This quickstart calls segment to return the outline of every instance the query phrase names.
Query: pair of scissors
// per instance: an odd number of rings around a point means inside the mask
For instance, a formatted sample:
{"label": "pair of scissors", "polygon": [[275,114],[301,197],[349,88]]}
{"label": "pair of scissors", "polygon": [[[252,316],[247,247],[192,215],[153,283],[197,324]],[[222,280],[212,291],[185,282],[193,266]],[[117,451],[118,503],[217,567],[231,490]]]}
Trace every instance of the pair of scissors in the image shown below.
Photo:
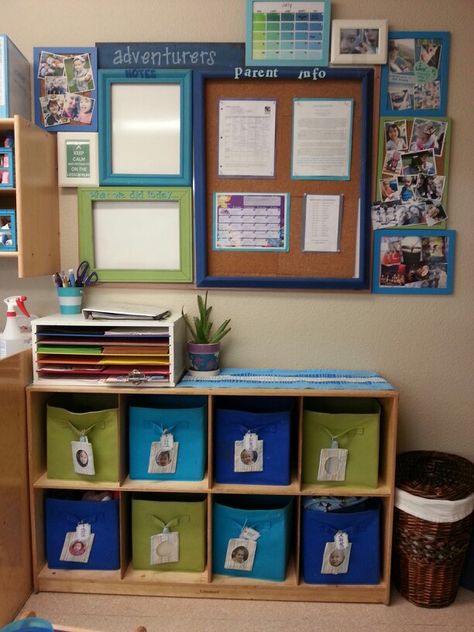
{"label": "pair of scissors", "polygon": [[77,269],[76,276],[76,286],[81,287],[94,285],[98,280],[98,276],[96,272],[90,268],[90,263],[86,260],[82,260]]}

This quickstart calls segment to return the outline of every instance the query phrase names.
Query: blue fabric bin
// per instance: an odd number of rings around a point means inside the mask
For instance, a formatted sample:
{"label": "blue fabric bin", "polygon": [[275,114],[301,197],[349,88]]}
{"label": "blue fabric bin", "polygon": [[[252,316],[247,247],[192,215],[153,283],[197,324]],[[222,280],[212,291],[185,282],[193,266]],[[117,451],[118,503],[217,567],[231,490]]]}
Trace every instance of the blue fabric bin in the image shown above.
{"label": "blue fabric bin", "polygon": [[[285,581],[290,548],[290,542],[293,500],[286,497],[245,496],[247,497],[227,498],[215,502],[213,508],[213,570],[214,574],[278,581]],[[254,561],[252,570],[238,570],[225,568],[225,563],[229,540],[240,536],[242,530],[245,526],[254,529],[259,532],[260,536],[257,541]]]}
{"label": "blue fabric bin", "polygon": [[[132,401],[133,405],[129,406],[129,479],[154,480],[200,481],[204,478],[206,469],[207,439],[207,398],[196,396],[168,396],[146,396]],[[159,442],[164,429],[168,430],[173,436],[175,442],[179,443],[175,473],[148,473],[151,446],[153,442]]]}
{"label": "blue fabric bin", "polygon": [[[119,537],[119,500],[95,501],[71,500],[47,497],[45,501],[46,556],[49,568],[80,570],[114,570],[120,568]],[[67,532],[74,532],[81,521],[90,524],[94,539],[89,558],[87,563],[60,560],[61,553]]]}
{"label": "blue fabric bin", "polygon": [[[301,564],[304,582],[310,584],[378,584],[380,580],[380,512],[378,504],[367,502],[361,505],[366,508],[355,512],[353,507],[348,511],[324,512],[304,507],[302,512]],[[339,530],[347,533],[351,548],[348,568],[346,573],[332,574],[321,572],[326,544],[334,541],[334,536]]]}
{"label": "blue fabric bin", "polygon": [[[241,485],[290,485],[290,458],[291,442],[290,437],[293,399],[284,397],[225,397],[217,403],[215,413],[214,436],[214,473],[215,481],[221,483],[233,483]],[[242,440],[247,431],[256,432],[259,440],[263,440],[263,471],[234,472],[235,442]]]}

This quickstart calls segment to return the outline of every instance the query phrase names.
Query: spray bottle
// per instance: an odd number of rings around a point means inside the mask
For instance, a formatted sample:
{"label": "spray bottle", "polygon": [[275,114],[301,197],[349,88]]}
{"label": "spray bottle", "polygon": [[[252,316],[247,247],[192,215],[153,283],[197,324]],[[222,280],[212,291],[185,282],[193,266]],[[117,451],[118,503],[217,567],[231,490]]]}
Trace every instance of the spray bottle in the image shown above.
{"label": "spray bottle", "polygon": [[24,304],[27,299],[27,296],[12,296],[3,300],[7,304],[6,323],[2,336],[0,340],[0,357],[5,357],[24,350],[24,341],[23,336],[18,324],[16,308],[18,307],[25,316],[29,318],[29,314]]}

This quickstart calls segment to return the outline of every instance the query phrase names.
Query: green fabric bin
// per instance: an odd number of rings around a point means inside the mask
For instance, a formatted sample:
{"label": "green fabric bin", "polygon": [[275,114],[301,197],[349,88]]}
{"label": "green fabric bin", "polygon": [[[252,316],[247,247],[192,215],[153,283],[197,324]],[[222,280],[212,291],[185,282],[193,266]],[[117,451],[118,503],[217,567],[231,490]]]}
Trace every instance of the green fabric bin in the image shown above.
{"label": "green fabric bin", "polygon": [[[381,407],[377,399],[350,398],[314,398],[305,400],[303,422],[303,452],[302,475],[303,483],[321,484],[333,487],[356,486],[376,487],[378,483],[380,416]],[[318,480],[318,474],[322,449],[334,448],[333,439],[337,442],[337,448],[348,450],[344,480]]]}
{"label": "green fabric bin", "polygon": [[[72,394],[64,398],[51,400],[47,406],[47,476],[52,479],[77,480],[92,482],[119,482],[119,420],[116,397]],[[94,475],[79,474],[75,472],[72,458],[71,441],[78,441],[82,430],[86,432],[88,440],[92,445],[95,470]]]}
{"label": "green fabric bin", "polygon": [[[132,562],[134,569],[161,571],[179,571],[202,572],[206,566],[206,499],[201,497],[183,495],[179,496],[162,496],[157,499],[146,498],[142,495],[132,498]],[[151,564],[151,537],[163,532],[164,527],[168,528],[171,533],[177,532],[179,537],[179,559],[175,562]]]}

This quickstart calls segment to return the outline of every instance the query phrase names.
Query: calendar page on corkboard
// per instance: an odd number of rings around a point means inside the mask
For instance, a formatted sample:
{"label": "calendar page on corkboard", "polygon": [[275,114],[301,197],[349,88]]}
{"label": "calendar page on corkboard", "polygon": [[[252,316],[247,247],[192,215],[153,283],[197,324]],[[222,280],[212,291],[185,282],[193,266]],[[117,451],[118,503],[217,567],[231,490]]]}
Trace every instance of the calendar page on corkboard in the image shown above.
{"label": "calendar page on corkboard", "polygon": [[[280,69],[269,78],[264,78],[265,70],[259,68],[257,77],[235,78],[238,72],[210,71],[196,72],[194,82],[196,261],[196,280],[199,287],[237,287],[363,289],[368,287],[368,216],[370,205],[373,69],[324,69],[322,78],[315,79],[313,72]],[[352,103],[349,168],[346,178],[329,177],[319,178],[293,177],[294,99]],[[262,100],[275,106],[274,167],[270,176],[238,175],[219,175],[219,105],[233,99],[248,103]],[[241,249],[237,248],[216,248],[216,199],[227,192],[260,196],[271,194],[287,195],[288,205],[285,221],[285,242],[282,248]],[[305,196],[332,196],[340,201],[337,248],[332,251],[317,251],[304,249],[305,213]],[[328,162],[334,157],[328,154]]]}

